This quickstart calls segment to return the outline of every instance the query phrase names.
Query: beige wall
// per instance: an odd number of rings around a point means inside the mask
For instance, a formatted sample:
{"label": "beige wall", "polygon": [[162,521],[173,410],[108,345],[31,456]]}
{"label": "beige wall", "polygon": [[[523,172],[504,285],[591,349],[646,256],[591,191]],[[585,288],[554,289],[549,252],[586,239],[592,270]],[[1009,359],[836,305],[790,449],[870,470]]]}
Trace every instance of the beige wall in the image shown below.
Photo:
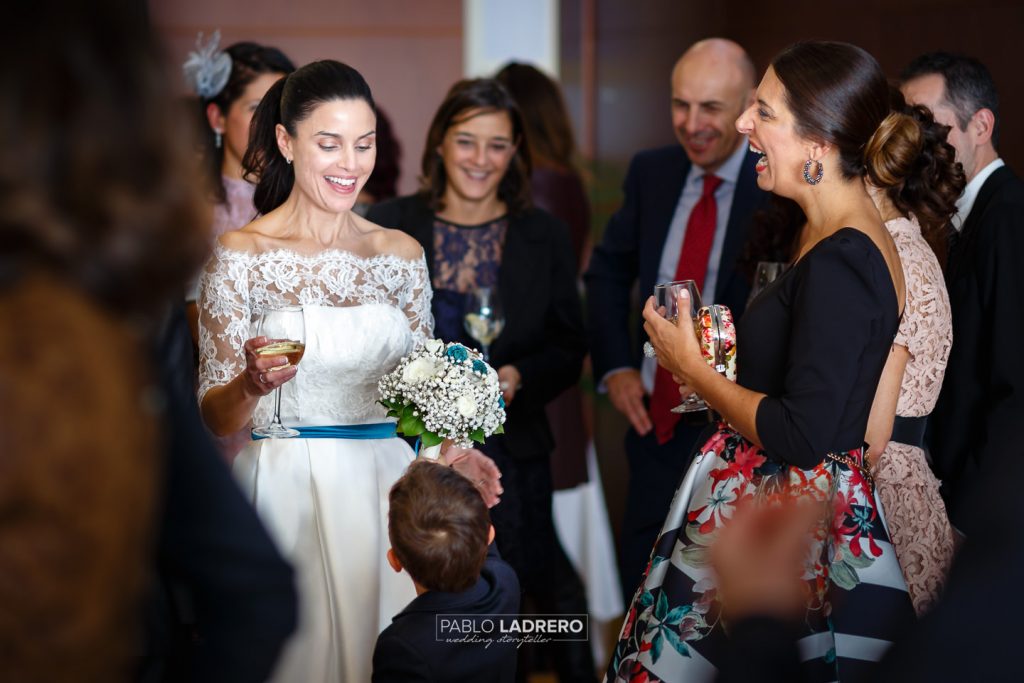
{"label": "beige wall", "polygon": [[198,31],[222,30],[222,46],[245,39],[281,48],[298,66],[324,57],[341,60],[358,69],[368,81],[378,103],[390,116],[403,147],[402,172],[399,189],[404,193],[414,190],[428,124],[449,86],[462,75],[462,3],[456,0],[295,0],[287,2],[260,0],[150,0],[151,21],[166,43],[172,62],[179,65],[193,46]]}

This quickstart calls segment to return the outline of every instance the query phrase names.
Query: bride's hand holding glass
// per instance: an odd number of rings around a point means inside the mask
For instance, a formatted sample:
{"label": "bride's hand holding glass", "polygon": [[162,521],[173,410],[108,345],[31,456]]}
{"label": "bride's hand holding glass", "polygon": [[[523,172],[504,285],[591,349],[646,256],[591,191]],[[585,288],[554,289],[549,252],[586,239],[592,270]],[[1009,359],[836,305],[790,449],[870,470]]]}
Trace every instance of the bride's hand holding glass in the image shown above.
{"label": "bride's hand holding glass", "polygon": [[656,306],[655,297],[650,296],[643,310],[644,328],[655,351],[658,364],[664,368],[683,384],[693,386],[692,379],[695,374],[709,368],[701,353],[695,333],[688,292],[682,288],[679,296],[678,309],[680,314],[675,322],[666,319]]}
{"label": "bride's hand holding glass", "polygon": [[271,341],[265,336],[258,336],[245,341],[244,350],[246,361],[246,368],[244,373],[246,388],[249,394],[256,397],[265,396],[295,377],[298,370],[297,365],[288,365],[288,358],[283,355],[261,355],[258,350],[268,345]]}

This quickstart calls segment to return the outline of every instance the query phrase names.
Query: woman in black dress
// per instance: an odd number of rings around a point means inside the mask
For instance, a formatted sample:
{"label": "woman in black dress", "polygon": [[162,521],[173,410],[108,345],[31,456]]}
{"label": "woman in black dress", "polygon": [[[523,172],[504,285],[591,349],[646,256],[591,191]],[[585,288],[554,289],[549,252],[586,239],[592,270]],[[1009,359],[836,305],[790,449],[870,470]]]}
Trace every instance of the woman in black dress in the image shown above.
{"label": "woman in black dress", "polygon": [[[897,633],[913,619],[913,612],[863,457],[865,428],[878,380],[896,332],[904,301],[902,268],[894,245],[862,181],[869,168],[900,173],[917,153],[914,141],[899,133],[907,127],[879,126],[891,114],[888,84],[876,61],[864,51],[848,44],[815,42],[796,44],[776,57],[758,88],[757,101],[736,123],[762,157],[757,162],[759,187],[796,201],[808,219],[794,265],[751,303],[738,327],[739,382],[731,383],[704,363],[688,320],[670,325],[649,301],[643,315],[660,363],[676,376],[685,392],[693,389],[722,415],[722,421],[701,447],[679,489],[625,623],[608,674],[614,680],[700,681],[714,678],[727,633],[708,560],[708,547],[746,500],[776,501],[797,498],[821,502],[822,512],[804,568],[808,598],[800,653],[808,680],[870,680],[876,663]],[[865,159],[864,148],[878,151]]]}
{"label": "woman in black dress", "polygon": [[[491,436],[481,448],[502,471],[503,500],[491,510],[498,549],[516,571],[524,591],[541,613],[587,613],[584,589],[557,538],[552,517],[552,485],[550,462],[553,440],[545,412],[546,404],[578,380],[585,351],[580,300],[576,287],[576,266],[566,225],[548,213],[530,206],[530,157],[519,109],[504,87],[492,78],[456,82],[441,104],[428,132],[422,166],[422,192],[372,206],[367,218],[383,226],[401,229],[415,237],[424,248],[433,291],[432,309],[437,337],[479,348],[463,327],[468,293],[486,286],[496,291],[503,305],[505,325],[490,349],[490,363],[496,368],[508,409],[504,435]],[[595,679],[588,642],[558,642],[552,654],[561,681],[583,681]]]}

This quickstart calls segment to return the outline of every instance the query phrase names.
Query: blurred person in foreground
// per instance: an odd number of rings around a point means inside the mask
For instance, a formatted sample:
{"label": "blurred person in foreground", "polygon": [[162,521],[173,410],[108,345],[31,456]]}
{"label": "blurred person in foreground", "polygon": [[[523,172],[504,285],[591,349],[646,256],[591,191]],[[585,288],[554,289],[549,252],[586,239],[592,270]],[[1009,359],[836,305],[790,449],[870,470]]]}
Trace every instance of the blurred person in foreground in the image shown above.
{"label": "blurred person in foreground", "polygon": [[[2,326],[12,353],[3,368],[4,443],[0,451],[0,643],[0,680],[171,680],[171,670],[187,666],[190,681],[259,681],[266,677],[295,618],[291,576],[205,436],[191,392],[193,381],[189,335],[180,302],[185,281],[207,255],[206,222],[199,186],[190,181],[189,129],[178,116],[144,16],[120,3],[102,1],[85,6],[77,3],[20,5],[2,29],[4,48],[11,51],[0,76],[10,97],[0,109],[5,125],[2,237],[0,313],[15,324]],[[179,589],[191,592],[190,608],[199,624],[185,632],[170,593]]]}
{"label": "blurred person in foreground", "polygon": [[155,530],[162,467],[160,426],[163,399],[146,351],[167,300],[174,296],[204,256],[202,204],[196,188],[186,181],[190,160],[187,148],[170,142],[184,137],[141,12],[110,2],[18,5],[0,28],[4,52],[0,80],[7,96],[1,108],[4,161],[0,188],[0,278],[0,315],[7,354],[0,366],[0,411],[4,420],[0,464],[0,680],[127,680],[131,655],[139,646],[141,603]]}

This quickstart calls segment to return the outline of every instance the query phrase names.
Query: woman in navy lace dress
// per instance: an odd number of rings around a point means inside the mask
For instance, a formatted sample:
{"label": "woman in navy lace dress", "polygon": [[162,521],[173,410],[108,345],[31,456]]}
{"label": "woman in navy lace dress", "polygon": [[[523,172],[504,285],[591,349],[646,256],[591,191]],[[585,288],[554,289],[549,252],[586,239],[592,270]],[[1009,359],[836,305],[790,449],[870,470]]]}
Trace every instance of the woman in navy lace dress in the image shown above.
{"label": "woman in navy lace dress", "polygon": [[[372,221],[409,232],[423,245],[434,292],[433,309],[436,337],[480,347],[463,329],[468,293],[486,287],[496,290],[504,310],[505,327],[490,348],[490,363],[497,369],[509,410],[504,435],[491,437],[482,448],[501,468],[504,492],[501,503],[491,510],[499,552],[515,568],[525,592],[534,597],[541,613],[587,613],[584,590],[556,537],[552,517],[550,459],[553,443],[545,411],[546,404],[578,380],[585,351],[575,260],[566,226],[552,215],[530,206],[530,158],[518,108],[504,87],[494,80],[484,79],[455,83],[436,114],[427,136],[422,167],[422,192],[373,206],[368,216]],[[563,680],[594,678],[587,643],[562,643],[556,652],[556,665]]]}

